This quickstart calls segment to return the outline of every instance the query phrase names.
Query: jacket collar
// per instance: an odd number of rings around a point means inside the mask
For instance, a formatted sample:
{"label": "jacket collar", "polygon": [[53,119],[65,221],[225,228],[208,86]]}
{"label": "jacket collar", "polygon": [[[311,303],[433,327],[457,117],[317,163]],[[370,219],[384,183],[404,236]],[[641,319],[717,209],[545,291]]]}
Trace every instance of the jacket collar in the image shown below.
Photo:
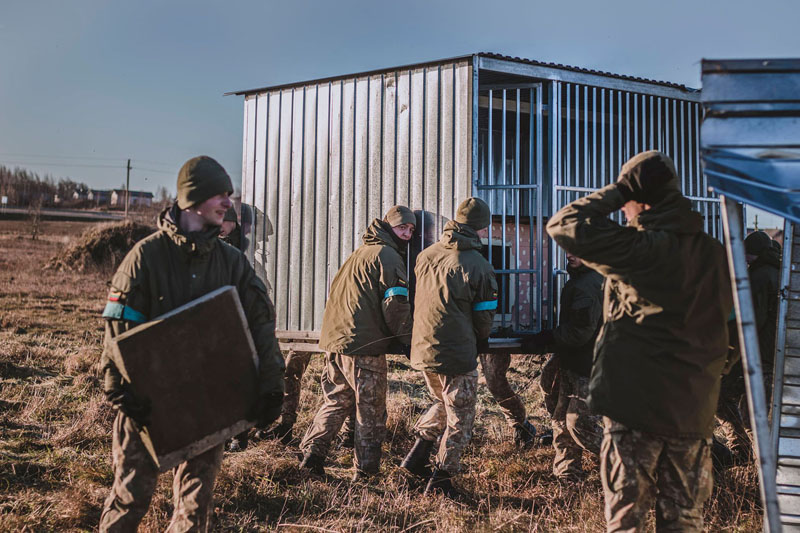
{"label": "jacket collar", "polygon": [[678,191],[670,191],[663,200],[648,210],[641,213],[628,224],[641,230],[667,231],[680,234],[688,234],[703,232],[703,218],[698,212],[692,210],[691,201],[685,197]]}
{"label": "jacket collar", "polygon": [[446,248],[450,249],[465,250],[475,249],[476,250],[481,250],[483,246],[478,236],[477,231],[468,225],[459,223],[453,220],[446,224],[442,235],[439,242]]}
{"label": "jacket collar", "polygon": [[405,254],[405,247],[401,248],[397,241],[393,237],[393,233],[388,223],[376,218],[369,225],[362,236],[362,241],[364,245],[381,245],[390,246],[401,254]]}
{"label": "jacket collar", "polygon": [[173,206],[162,211],[157,220],[158,229],[166,233],[173,242],[184,252],[191,255],[206,255],[211,252],[215,245],[221,228],[215,226],[202,231],[185,233],[180,228],[178,224],[180,215],[180,211],[176,203]]}

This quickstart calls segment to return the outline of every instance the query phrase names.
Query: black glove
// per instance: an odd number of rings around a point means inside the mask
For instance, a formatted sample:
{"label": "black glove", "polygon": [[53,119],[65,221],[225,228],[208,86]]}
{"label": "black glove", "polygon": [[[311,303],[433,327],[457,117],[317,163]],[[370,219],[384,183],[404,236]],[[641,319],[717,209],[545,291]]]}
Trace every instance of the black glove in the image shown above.
{"label": "black glove", "polygon": [[653,153],[648,155],[640,154],[643,158],[628,169],[626,164],[623,168],[623,172],[616,184],[618,190],[626,202],[631,200],[642,203],[653,205],[663,198],[663,192],[664,186],[675,180],[675,189],[678,190],[677,177],[673,168],[661,154]]}
{"label": "black glove", "polygon": [[490,339],[487,338],[483,339],[477,339],[476,342],[477,353],[480,354],[484,354],[489,352],[489,340]]}
{"label": "black glove", "polygon": [[283,393],[265,393],[260,395],[256,403],[255,408],[249,419],[256,422],[256,427],[263,429],[267,427],[273,422],[279,418],[283,401]]}
{"label": "black glove", "polygon": [[115,410],[122,412],[140,426],[146,426],[150,424],[151,402],[145,398],[138,398],[130,389],[129,384],[123,383],[121,375],[114,365],[109,365],[105,367],[104,386],[104,391],[106,398]]}
{"label": "black glove", "polygon": [[553,330],[547,329],[536,334],[525,337],[520,344],[525,353],[541,353],[545,351],[547,347],[554,343],[555,340]]}
{"label": "black glove", "polygon": [[411,346],[409,345],[402,345],[402,352],[405,357],[410,360],[411,358]]}

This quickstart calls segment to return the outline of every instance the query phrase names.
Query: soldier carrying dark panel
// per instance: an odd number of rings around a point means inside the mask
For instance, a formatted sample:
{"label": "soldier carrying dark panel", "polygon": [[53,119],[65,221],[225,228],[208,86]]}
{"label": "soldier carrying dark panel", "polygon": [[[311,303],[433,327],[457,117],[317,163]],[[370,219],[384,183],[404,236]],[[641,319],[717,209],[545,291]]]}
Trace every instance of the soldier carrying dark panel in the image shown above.
{"label": "soldier carrying dark panel", "polygon": [[[158,217],[158,231],[136,244],[125,258],[112,279],[108,300],[103,316],[106,320],[106,346],[102,359],[105,395],[118,412],[114,422],[112,447],[114,482],[100,518],[100,531],[134,532],[147,511],[156,485],[159,469],[147,451],[139,433],[148,423],[151,408],[147,399],[137,397],[110,358],[109,345],[111,339],[137,325],[151,320],[228,284],[236,287],[259,358],[260,401],[254,412],[258,425],[267,425],[278,416],[282,399],[284,366],[275,337],[275,312],[265,288],[242,253],[219,240],[218,236],[226,211],[232,206],[228,196],[233,192],[231,180],[220,164],[206,155],[188,160],[179,171],[177,182],[177,202]],[[215,481],[221,465],[224,448],[221,444],[180,464],[174,471],[174,509],[168,531],[207,531]],[[170,376],[153,376],[154,379],[170,379]]]}
{"label": "soldier carrying dark panel", "polygon": [[[656,495],[656,526],[658,530],[703,531],[703,503],[710,497],[713,483],[711,468],[711,437],[722,372],[727,356],[728,341],[727,320],[733,305],[725,250],[719,242],[703,232],[703,220],[680,191],[680,182],[671,159],[659,152],[649,151],[636,155],[622,167],[618,181],[561,209],[548,223],[547,232],[563,249],[582,258],[584,264],[605,276],[604,323],[597,339],[587,401],[593,412],[604,416],[604,436],[601,448],[601,471],[608,531],[641,531]],[[621,208],[629,223],[625,228],[607,217]]]}

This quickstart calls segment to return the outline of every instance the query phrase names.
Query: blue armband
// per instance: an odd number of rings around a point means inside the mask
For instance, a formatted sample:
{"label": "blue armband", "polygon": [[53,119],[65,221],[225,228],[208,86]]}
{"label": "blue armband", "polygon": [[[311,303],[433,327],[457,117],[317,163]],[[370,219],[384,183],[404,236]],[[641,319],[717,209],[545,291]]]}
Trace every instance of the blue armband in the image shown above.
{"label": "blue armband", "polygon": [[129,307],[117,302],[108,302],[102,314],[103,318],[122,320],[138,323],[142,323],[147,321],[145,315]]}
{"label": "blue armband", "polygon": [[497,310],[497,300],[490,300],[486,301],[479,302],[473,305],[473,311],[480,311]]}
{"label": "blue armband", "polygon": [[408,289],[404,287],[395,286],[390,288],[385,291],[384,295],[384,299],[387,299],[393,296],[403,296],[408,297]]}

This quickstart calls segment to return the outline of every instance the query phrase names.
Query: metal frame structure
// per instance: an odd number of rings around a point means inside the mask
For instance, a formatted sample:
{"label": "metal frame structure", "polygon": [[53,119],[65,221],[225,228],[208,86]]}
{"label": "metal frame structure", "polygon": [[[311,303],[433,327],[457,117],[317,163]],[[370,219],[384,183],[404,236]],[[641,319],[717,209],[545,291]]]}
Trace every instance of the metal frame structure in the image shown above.
{"label": "metal frame structure", "polygon": [[[800,251],[796,224],[800,223],[800,119],[800,59],[754,59],[750,60],[704,60],[702,65],[703,81],[703,101],[706,117],[702,125],[702,159],[709,182],[722,196],[726,214],[725,228],[730,268],[734,286],[738,327],[751,421],[754,431],[761,496],[765,509],[764,530],[777,533],[785,526],[795,531],[800,525],[800,327],[797,303],[800,299],[800,281],[793,273],[800,265]],[[754,205],[786,219],[776,346],[771,428],[762,375],[761,360],[742,240],[742,205],[737,202]]]}
{"label": "metal frame structure", "polygon": [[719,237],[720,215],[719,200],[707,191],[698,157],[699,92],[679,85],[524,59],[482,53],[437,61],[238,92],[245,98],[242,200],[255,211],[248,256],[273,289],[282,338],[309,343],[319,330],[328,287],[339,266],[354,249],[366,224],[398,201],[418,211],[419,231],[409,257],[436,240],[461,199],[471,194],[482,197],[493,207],[493,222],[483,239],[498,276],[501,303],[496,325],[508,332],[536,331],[553,325],[564,258],[543,232],[547,218],[568,201],[611,182],[626,159],[642,149],[659,148],[673,157],[684,177],[684,191],[707,218],[707,230]]}

